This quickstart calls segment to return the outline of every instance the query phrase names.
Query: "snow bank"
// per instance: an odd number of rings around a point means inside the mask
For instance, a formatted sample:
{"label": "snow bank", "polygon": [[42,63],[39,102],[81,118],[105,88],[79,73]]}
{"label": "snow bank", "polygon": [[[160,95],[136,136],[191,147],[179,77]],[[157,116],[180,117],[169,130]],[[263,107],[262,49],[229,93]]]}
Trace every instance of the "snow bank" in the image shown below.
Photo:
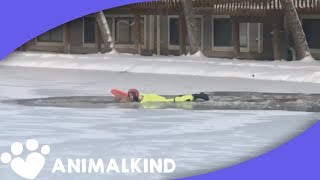
{"label": "snow bank", "polygon": [[306,57],[299,61],[302,62],[312,62],[316,60],[310,55]]}
{"label": "snow bank", "polygon": [[189,53],[188,53],[186,57],[199,58],[197,59],[201,58],[199,59],[205,59],[206,57],[203,53],[202,51],[198,51],[198,52],[192,55]]}
{"label": "snow bank", "polygon": [[200,53],[190,56],[191,55],[176,57],[178,56],[152,56],[148,57],[144,56],[124,54],[118,54],[115,52],[108,54],[76,55],[54,54],[31,52],[15,52],[0,63],[0,65],[7,66],[33,67],[71,69],[108,71],[119,72],[143,73],[162,74],[187,75],[197,76],[216,77],[230,77],[263,80],[276,80],[281,81],[304,82],[320,83],[320,62],[306,59],[306,60],[290,62],[284,61],[263,61],[211,58],[206,58]]}

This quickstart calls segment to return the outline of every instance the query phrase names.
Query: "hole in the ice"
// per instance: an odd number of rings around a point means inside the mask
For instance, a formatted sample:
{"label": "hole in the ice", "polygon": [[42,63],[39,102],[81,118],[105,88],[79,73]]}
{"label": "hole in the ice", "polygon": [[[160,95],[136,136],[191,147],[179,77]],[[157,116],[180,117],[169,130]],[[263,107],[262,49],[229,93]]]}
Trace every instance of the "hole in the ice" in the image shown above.
{"label": "hole in the ice", "polygon": [[210,101],[206,102],[194,102],[172,103],[115,103],[112,96],[82,96],[60,97],[56,97],[31,99],[8,100],[3,103],[17,104],[27,106],[55,107],[70,108],[134,108],[157,109],[163,109],[172,108],[198,110],[215,110],[213,109],[222,110],[276,110],[295,111],[316,112],[320,112],[320,94],[292,94],[270,93],[244,92],[215,92],[210,94]]}

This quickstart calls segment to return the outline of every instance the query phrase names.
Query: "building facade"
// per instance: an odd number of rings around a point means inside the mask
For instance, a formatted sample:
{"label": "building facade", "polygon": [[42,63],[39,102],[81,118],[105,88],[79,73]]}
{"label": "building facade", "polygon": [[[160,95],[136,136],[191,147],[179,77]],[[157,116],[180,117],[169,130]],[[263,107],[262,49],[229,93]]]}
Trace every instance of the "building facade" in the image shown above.
{"label": "building facade", "polygon": [[[221,1],[216,0],[210,1],[202,0],[196,0],[194,4],[196,15],[197,34],[201,44],[201,48],[204,54],[209,57],[234,58],[233,35],[233,22],[236,21],[240,24],[238,29],[240,50],[240,59],[272,60],[279,56],[283,59],[294,60],[295,56],[292,39],[286,25],[285,18],[281,10],[281,5],[278,0],[261,0],[241,1],[237,0]],[[142,3],[126,6],[104,11],[115,45],[115,49],[121,53],[131,53],[135,54],[139,52],[143,55],[179,55],[188,53],[188,39],[185,20],[181,6],[180,1],[167,1],[163,2],[156,2]],[[43,51],[78,54],[97,53],[99,52],[104,53],[110,51],[110,48],[105,46],[94,15],[88,15],[88,16],[74,20],[51,30],[35,38],[23,46],[23,50]],[[312,54],[316,59],[320,59],[320,2],[317,0],[295,0],[295,5],[299,14]],[[137,16],[139,16],[141,28],[141,48],[138,52],[135,44]],[[278,55],[275,54],[277,50]]]}

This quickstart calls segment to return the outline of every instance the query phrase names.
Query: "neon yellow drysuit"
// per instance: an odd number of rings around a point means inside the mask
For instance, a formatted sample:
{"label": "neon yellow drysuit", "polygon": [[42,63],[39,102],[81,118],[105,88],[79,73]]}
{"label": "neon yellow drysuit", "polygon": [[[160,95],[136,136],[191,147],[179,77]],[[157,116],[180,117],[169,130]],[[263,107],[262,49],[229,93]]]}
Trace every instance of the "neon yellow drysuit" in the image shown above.
{"label": "neon yellow drysuit", "polygon": [[173,98],[168,99],[162,96],[155,94],[141,94],[140,99],[140,103],[155,102],[178,102],[193,101],[194,99],[195,98],[191,95],[186,95],[180,96]]}

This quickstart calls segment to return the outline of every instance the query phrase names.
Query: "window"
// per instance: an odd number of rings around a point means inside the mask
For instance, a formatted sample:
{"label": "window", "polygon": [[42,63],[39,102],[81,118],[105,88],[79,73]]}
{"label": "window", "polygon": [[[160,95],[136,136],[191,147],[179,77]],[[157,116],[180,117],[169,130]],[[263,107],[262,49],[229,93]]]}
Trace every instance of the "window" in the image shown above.
{"label": "window", "polygon": [[[215,18],[213,24],[214,47],[231,47],[232,45],[232,24],[230,19],[228,18]],[[248,23],[241,23],[239,24],[240,32],[239,31],[240,39],[240,47],[245,48],[249,47],[248,46]]]}
{"label": "window", "polygon": [[240,32],[240,47],[246,48],[247,47],[248,47],[248,24],[246,23],[240,23],[239,26],[240,30],[239,34]]}
{"label": "window", "polygon": [[[115,18],[116,29],[115,33],[116,33],[115,39],[117,44],[134,44],[135,42],[135,22],[133,17],[122,17],[120,18]],[[141,43],[144,44],[144,18],[141,18]]]}
{"label": "window", "polygon": [[178,45],[180,44],[179,27],[179,19],[177,18],[169,18],[169,28],[170,34],[169,32],[170,36],[170,45]]}
{"label": "window", "polygon": [[62,43],[63,41],[63,34],[64,30],[63,25],[60,26],[55,28],[37,37],[37,41],[40,42],[55,42]]}
{"label": "window", "polygon": [[303,28],[306,35],[306,37],[308,44],[311,49],[320,49],[320,40],[319,42],[320,36],[320,30],[319,32],[320,26],[320,19],[303,19]]}
{"label": "window", "polygon": [[86,17],[83,19],[84,31],[84,43],[95,43],[96,38],[95,31],[95,22],[96,22],[94,17]]}
{"label": "window", "polygon": [[228,47],[232,46],[232,25],[230,19],[226,18],[221,18],[217,19],[214,19],[214,24],[213,22],[214,29],[213,27],[214,39],[214,46],[219,47]]}
{"label": "window", "polygon": [[[180,25],[180,21],[178,17],[170,17],[169,20],[169,41],[170,45],[174,45],[176,46],[180,45],[180,31],[179,33]],[[202,18],[198,17],[196,19],[197,32],[197,36],[200,43],[201,46],[202,40]],[[186,32],[186,45],[189,45],[189,41],[188,32]]]}

